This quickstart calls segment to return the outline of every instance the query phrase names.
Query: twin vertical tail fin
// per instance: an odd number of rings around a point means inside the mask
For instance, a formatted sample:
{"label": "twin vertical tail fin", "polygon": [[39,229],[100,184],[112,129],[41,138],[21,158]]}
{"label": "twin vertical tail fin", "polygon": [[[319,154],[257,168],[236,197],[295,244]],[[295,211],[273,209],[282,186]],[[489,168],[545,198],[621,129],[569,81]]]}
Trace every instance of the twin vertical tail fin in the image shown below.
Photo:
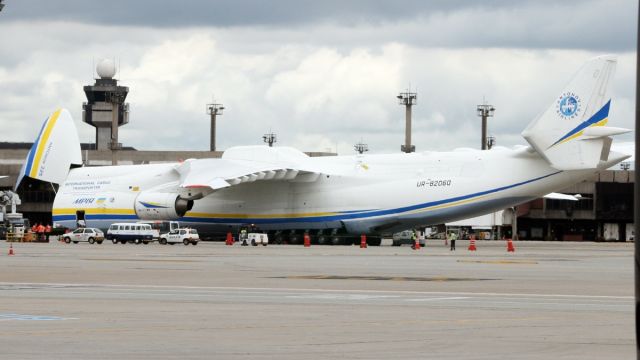
{"label": "twin vertical tail fin", "polygon": [[611,100],[609,90],[610,85],[616,66],[616,59],[612,56],[600,56],[589,61],[582,67],[549,108],[523,131],[522,135],[538,153],[542,155],[552,166],[560,170],[596,169],[609,167],[625,159],[626,155],[610,152],[611,136],[629,132],[630,130],[605,126],[607,125]]}
{"label": "twin vertical tail fin", "polygon": [[58,109],[46,119],[37,138],[31,148],[20,171],[15,187],[17,189],[24,177],[28,177],[48,182],[59,184],[66,180],[71,164],[82,165],[81,150],[77,130],[70,114],[66,109]]}

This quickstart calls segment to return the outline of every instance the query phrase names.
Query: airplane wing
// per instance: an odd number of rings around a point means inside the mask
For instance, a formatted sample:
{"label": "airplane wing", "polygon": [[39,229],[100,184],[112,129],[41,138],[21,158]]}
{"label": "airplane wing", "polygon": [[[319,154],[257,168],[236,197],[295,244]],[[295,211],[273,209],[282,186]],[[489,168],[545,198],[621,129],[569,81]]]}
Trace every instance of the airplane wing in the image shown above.
{"label": "airplane wing", "polygon": [[239,184],[263,180],[294,180],[298,182],[314,182],[322,175],[319,169],[310,168],[306,161],[307,155],[294,149],[288,148],[272,148],[264,146],[247,146],[243,147],[233,148],[226,151],[221,159],[190,159],[176,166],[175,170],[180,174],[180,187],[199,197],[205,196],[214,191]]}

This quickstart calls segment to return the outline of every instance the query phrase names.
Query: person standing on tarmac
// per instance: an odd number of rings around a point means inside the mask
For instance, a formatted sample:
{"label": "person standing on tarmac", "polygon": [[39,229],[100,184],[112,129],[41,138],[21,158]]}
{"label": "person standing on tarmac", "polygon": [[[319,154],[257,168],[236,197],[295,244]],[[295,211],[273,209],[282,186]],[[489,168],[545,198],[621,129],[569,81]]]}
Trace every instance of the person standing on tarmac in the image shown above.
{"label": "person standing on tarmac", "polygon": [[457,237],[455,232],[451,232],[450,235],[449,239],[450,241],[450,251],[454,251],[456,250],[455,246],[456,240]]}
{"label": "person standing on tarmac", "polygon": [[247,243],[248,237],[248,235],[246,229],[242,229],[240,233],[240,236],[241,246],[248,246],[248,241]]}

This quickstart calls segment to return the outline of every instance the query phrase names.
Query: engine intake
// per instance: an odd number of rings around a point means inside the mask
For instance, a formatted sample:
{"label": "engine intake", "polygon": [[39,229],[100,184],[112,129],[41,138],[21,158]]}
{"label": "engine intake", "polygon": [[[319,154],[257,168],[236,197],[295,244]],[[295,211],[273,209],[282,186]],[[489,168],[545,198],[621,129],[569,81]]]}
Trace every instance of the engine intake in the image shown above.
{"label": "engine intake", "polygon": [[178,194],[172,193],[142,192],[137,197],[134,204],[134,208],[137,215],[140,219],[149,220],[169,220],[178,219],[184,216],[187,212],[193,208],[194,201],[181,198]]}

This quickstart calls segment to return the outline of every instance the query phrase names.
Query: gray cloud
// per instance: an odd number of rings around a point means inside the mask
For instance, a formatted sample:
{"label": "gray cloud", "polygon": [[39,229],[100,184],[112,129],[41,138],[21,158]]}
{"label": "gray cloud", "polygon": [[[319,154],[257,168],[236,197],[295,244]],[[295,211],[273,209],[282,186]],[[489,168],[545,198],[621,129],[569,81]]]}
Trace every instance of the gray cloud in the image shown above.
{"label": "gray cloud", "polygon": [[[276,0],[272,1],[248,0],[224,1],[191,0],[187,1],[163,0],[94,2],[83,0],[9,0],[2,16],[7,21],[56,21],[106,25],[160,28],[209,27],[222,28],[263,27],[298,31],[301,42],[331,41],[334,45],[346,42],[401,41],[418,46],[457,47],[561,48],[619,51],[635,48],[637,3],[631,0],[546,1],[515,1],[499,0],[478,2],[442,0],[438,1],[405,0],[400,3],[383,0],[315,1]],[[299,28],[312,27],[323,29],[323,25],[329,28],[352,28],[353,33],[346,37],[343,32],[336,36],[312,36]],[[379,33],[374,30],[380,27],[400,30],[404,32]]]}
{"label": "gray cloud", "polygon": [[[228,108],[219,122],[219,147],[261,143],[261,136],[271,129],[278,134],[279,144],[296,146],[304,150],[338,150],[351,153],[353,144],[362,138],[374,152],[398,151],[403,139],[403,109],[396,104],[395,93],[410,86],[419,91],[419,103],[414,110],[414,142],[420,150],[445,150],[457,147],[477,147],[480,126],[474,108],[484,97],[497,108],[496,116],[490,120],[490,133],[497,135],[499,145],[524,144],[519,131],[552,102],[554,95],[585,60],[606,50],[621,54],[613,86],[614,98],[611,113],[612,126],[633,127],[635,63],[635,1],[549,2],[482,2],[482,7],[470,2],[416,2],[416,11],[388,9],[385,2],[369,2],[361,9],[349,1],[343,6],[307,4],[308,12],[296,18],[296,9],[279,9],[289,3],[276,1],[270,10],[262,5],[263,14],[239,16],[225,25],[206,22],[194,9],[197,4],[212,10],[216,5],[234,7],[229,13],[244,14],[241,6],[222,3],[187,2],[183,11],[194,19],[166,20],[166,11],[178,12],[178,2],[156,2],[145,18],[139,14],[148,2],[108,2],[112,7],[101,9],[103,2],[76,2],[70,1],[48,2],[8,0],[0,20],[0,45],[0,125],[13,131],[2,140],[32,141],[43,118],[58,105],[70,108],[84,141],[93,141],[93,128],[81,123],[82,86],[93,82],[93,58],[114,57],[122,64],[117,77],[130,89],[131,121],[120,133],[123,144],[141,149],[208,149],[208,120],[203,107],[214,96]],[[110,19],[115,11],[128,12],[129,21]]]}

